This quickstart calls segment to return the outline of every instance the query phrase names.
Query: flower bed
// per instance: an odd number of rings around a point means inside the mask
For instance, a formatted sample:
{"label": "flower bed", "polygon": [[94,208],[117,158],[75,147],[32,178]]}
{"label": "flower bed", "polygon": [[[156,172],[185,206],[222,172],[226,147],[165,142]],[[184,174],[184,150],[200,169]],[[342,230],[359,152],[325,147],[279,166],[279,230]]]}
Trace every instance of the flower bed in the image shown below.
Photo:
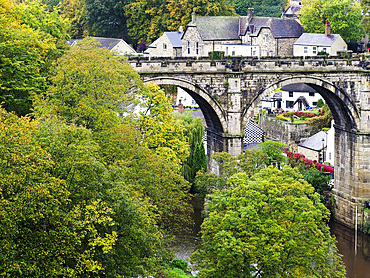
{"label": "flower bed", "polygon": [[294,165],[301,166],[314,167],[319,170],[323,172],[327,172],[332,173],[334,172],[334,167],[330,166],[320,163],[315,160],[312,160],[306,159],[304,155],[297,153],[290,152],[286,150],[285,151],[285,152],[287,155],[291,164],[294,164],[291,166],[296,166]]}

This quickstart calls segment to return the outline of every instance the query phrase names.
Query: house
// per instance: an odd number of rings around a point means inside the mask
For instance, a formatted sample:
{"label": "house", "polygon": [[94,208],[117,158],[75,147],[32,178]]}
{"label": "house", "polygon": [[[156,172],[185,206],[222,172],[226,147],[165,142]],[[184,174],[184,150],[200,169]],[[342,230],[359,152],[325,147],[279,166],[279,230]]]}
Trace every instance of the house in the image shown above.
{"label": "house", "polygon": [[161,37],[156,40],[152,43],[144,53],[145,56],[162,57],[181,57],[182,51],[182,43],[181,38],[183,35],[183,30],[181,26],[178,32],[164,32]]}
{"label": "house", "polygon": [[271,111],[273,111],[280,108],[285,111],[298,111],[303,110],[309,107],[316,107],[318,100],[322,98],[320,94],[316,90],[309,86],[300,82],[295,84],[291,84],[283,87],[278,91],[274,92],[274,94],[270,97],[266,98],[261,101],[261,107]]}
{"label": "house", "polygon": [[[89,37],[93,39],[94,39],[98,42],[100,47],[105,48],[106,48],[112,52],[119,55],[136,55],[137,53],[132,47],[123,40],[121,39],[114,38],[94,37]],[[73,39],[75,40],[70,40],[66,42],[71,46],[73,46],[78,43],[82,39]]]}
{"label": "house", "polygon": [[188,107],[199,107],[199,106],[196,102],[186,91],[181,88],[178,87],[177,90],[176,105],[178,105],[181,103],[183,106]]}
{"label": "house", "polygon": [[290,4],[288,8],[283,12],[282,17],[283,18],[294,18],[298,19],[300,17],[300,13],[302,5],[302,0],[290,0]]}
{"label": "house", "polygon": [[293,52],[294,56],[317,56],[321,52],[327,53],[331,56],[337,56],[339,51],[347,51],[347,45],[346,43],[339,34],[330,34],[330,25],[327,21],[325,28],[325,34],[311,33],[303,33],[299,38],[293,45]]}
{"label": "house", "polygon": [[321,131],[308,138],[304,141],[298,144],[298,148],[297,152],[304,155],[307,159],[314,160],[319,161],[317,162],[322,162],[326,161],[326,150],[328,139],[328,133],[324,131]]}
{"label": "house", "polygon": [[204,57],[209,56],[209,52],[216,51],[224,51],[226,56],[284,56],[293,55],[293,43],[300,37],[303,32],[303,27],[295,19],[288,19],[264,17],[254,17],[254,8],[248,8],[248,16],[197,16],[193,12],[192,20],[187,26],[182,37],[182,57]]}

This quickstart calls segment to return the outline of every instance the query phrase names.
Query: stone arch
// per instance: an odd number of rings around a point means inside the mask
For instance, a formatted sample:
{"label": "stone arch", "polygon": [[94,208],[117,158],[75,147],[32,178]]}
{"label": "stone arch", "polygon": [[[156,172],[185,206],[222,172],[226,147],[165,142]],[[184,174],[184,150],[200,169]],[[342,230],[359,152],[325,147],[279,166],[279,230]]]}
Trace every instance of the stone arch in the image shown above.
{"label": "stone arch", "polygon": [[179,87],[183,89],[196,101],[200,108],[204,116],[207,125],[207,129],[215,132],[219,134],[223,133],[227,128],[227,117],[225,112],[219,104],[219,103],[212,98],[205,90],[189,81],[184,79],[167,76],[159,76],[161,77],[149,78],[144,80],[144,84],[151,82],[155,83],[159,85],[174,85]]}
{"label": "stone arch", "polygon": [[342,90],[329,81],[317,77],[299,76],[291,77],[285,78],[276,82],[261,90],[252,101],[250,106],[245,108],[242,114],[242,126],[245,126],[248,117],[253,113],[258,112],[258,107],[257,107],[261,100],[270,95],[277,89],[287,85],[299,83],[303,83],[312,87],[320,94],[328,105],[332,112],[335,124],[339,128],[351,132],[355,132],[360,123],[360,118],[358,108],[350,97]]}

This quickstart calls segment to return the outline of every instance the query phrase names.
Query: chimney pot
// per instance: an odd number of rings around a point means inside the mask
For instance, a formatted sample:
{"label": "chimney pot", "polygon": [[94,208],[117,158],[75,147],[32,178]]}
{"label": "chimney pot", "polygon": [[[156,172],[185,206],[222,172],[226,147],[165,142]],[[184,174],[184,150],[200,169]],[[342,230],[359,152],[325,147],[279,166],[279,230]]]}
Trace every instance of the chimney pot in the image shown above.
{"label": "chimney pot", "polygon": [[331,27],[329,22],[326,22],[325,27],[325,35],[328,36],[331,32]]}

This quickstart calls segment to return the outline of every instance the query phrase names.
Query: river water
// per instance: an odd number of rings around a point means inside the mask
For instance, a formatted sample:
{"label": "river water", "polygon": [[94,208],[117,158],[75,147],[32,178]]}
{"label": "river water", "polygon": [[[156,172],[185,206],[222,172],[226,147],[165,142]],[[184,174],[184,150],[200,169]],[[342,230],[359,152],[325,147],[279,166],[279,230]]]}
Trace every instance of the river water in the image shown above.
{"label": "river water", "polygon": [[[359,230],[357,233],[357,238],[355,231],[335,222],[331,222],[330,225],[331,233],[336,237],[338,249],[346,268],[347,278],[370,278],[370,236],[362,234]],[[200,230],[200,226],[202,222],[202,216],[201,212],[203,208],[203,200],[196,199],[193,200],[194,212],[193,218],[195,222],[195,226],[193,228],[191,233],[183,235],[177,235],[174,241],[171,245],[171,249],[173,249],[177,258],[189,261],[189,257],[194,251],[197,245],[201,240],[198,233]],[[194,277],[197,273],[193,271],[192,274]]]}

